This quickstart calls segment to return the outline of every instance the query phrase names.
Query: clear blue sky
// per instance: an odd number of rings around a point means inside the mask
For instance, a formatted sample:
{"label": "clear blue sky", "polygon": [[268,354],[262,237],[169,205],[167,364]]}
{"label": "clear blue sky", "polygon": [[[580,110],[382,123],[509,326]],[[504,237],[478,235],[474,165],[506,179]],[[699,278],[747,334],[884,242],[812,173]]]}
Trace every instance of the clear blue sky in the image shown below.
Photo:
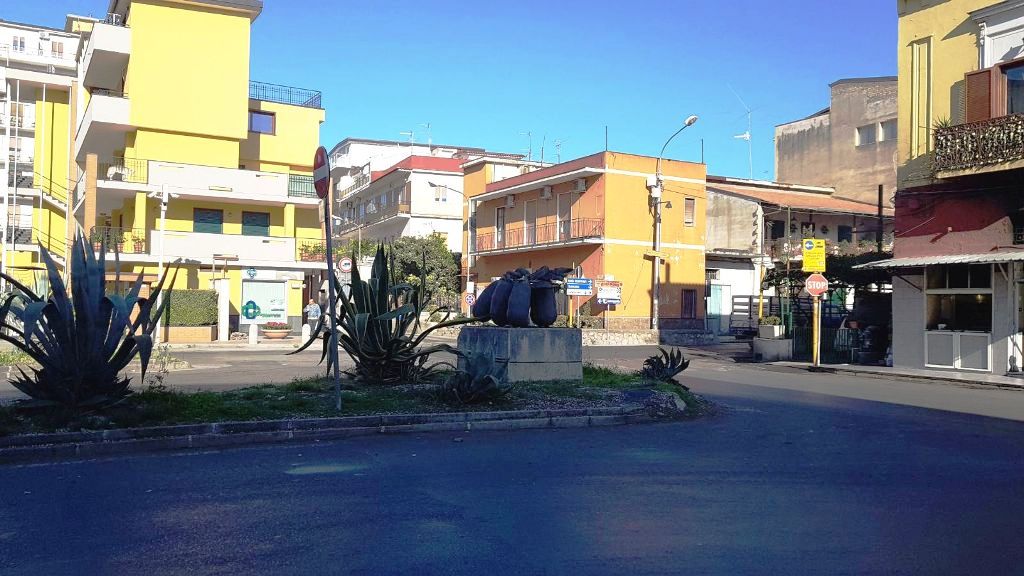
{"label": "clear blue sky", "polygon": [[[897,20],[893,0],[859,0],[852,2],[734,0],[727,2],[656,0],[569,2],[522,0],[516,3],[448,0],[265,0],[265,9],[253,28],[252,79],[322,90],[328,115],[320,136],[328,148],[346,136],[401,140],[400,131],[415,130],[417,141],[426,141],[425,123],[430,122],[433,142],[486,147],[498,151],[526,153],[528,141],[520,132],[532,131],[535,158],[546,136],[545,159],[554,159],[553,140],[562,139],[562,160],[602,150],[607,124],[610,149],[654,155],[689,113],[702,119],[673,142],[666,155],[682,159],[699,160],[702,137],[710,173],[744,177],[748,174],[746,142],[732,138],[746,130],[745,110],[729,86],[753,109],[754,177],[773,177],[773,126],[803,117],[828,105],[828,83],[843,77],[895,75]],[[101,16],[108,0],[3,0],[0,18],[61,27],[66,12]]]}

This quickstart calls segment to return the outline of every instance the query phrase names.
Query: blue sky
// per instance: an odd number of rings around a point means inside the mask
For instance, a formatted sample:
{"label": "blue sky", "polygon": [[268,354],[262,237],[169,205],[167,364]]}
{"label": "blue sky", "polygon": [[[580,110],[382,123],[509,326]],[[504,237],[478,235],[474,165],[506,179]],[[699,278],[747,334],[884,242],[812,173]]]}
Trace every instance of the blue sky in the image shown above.
{"label": "blue sky", "polygon": [[[517,3],[445,0],[265,0],[265,10],[253,28],[252,79],[322,90],[328,119],[321,131],[322,143],[329,147],[346,136],[402,140],[401,131],[415,130],[417,141],[426,141],[428,122],[434,143],[469,145],[507,152],[527,152],[530,131],[534,158],[555,159],[554,140],[562,140],[562,161],[603,149],[606,124],[612,150],[654,155],[689,113],[702,118],[673,142],[666,156],[699,161],[702,138],[711,174],[747,177],[747,143],[732,137],[746,131],[746,114],[736,92],[753,111],[754,178],[773,177],[773,126],[806,116],[828,105],[828,83],[843,77],[893,75],[896,68],[896,14],[893,0],[859,0],[852,2],[734,0],[726,3],[699,0],[568,1],[522,0]],[[107,0],[6,1],[0,11],[0,18],[60,27],[67,12],[100,16]]]}

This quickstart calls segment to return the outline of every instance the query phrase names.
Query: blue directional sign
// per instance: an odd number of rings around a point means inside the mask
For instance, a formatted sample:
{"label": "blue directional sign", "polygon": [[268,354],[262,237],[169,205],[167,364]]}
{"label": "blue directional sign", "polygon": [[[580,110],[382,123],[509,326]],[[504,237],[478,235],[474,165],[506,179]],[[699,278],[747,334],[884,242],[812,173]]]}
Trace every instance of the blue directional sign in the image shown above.
{"label": "blue directional sign", "polygon": [[567,296],[593,296],[593,279],[587,278],[566,278],[565,282]]}

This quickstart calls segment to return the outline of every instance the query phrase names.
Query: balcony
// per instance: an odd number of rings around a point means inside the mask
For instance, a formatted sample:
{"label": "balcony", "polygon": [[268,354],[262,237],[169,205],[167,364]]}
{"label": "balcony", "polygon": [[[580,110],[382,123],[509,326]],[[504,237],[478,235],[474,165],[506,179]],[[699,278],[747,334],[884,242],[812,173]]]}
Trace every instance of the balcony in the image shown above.
{"label": "balcony", "polygon": [[33,165],[30,158],[28,163],[13,163],[9,165],[8,180],[7,185],[10,187],[16,187],[20,189],[29,189],[34,187],[35,182]]}
{"label": "balcony", "polygon": [[249,99],[273,102],[311,108],[321,109],[321,93],[317,91],[273,84],[251,81],[249,85]]}
{"label": "balcony", "polygon": [[132,229],[113,227],[94,227],[90,230],[89,239],[96,251],[104,248],[109,253],[117,253],[123,255],[141,255],[149,253],[149,245],[147,239],[147,231],[143,229]]}
{"label": "balcony", "polygon": [[359,228],[364,228],[370,226],[398,217],[408,217],[411,213],[411,207],[407,197],[398,203],[388,205],[381,207],[375,202],[369,205],[367,212],[364,216],[346,220],[338,227],[337,234],[344,234],[354,231]]}
{"label": "balcony", "polygon": [[[9,125],[12,130],[16,128],[22,130],[34,130],[35,126],[34,110],[32,115],[13,115],[5,113],[0,113],[0,128],[7,128]],[[33,105],[30,109],[34,109]]]}
{"label": "balcony", "polygon": [[[826,244],[826,253],[830,256],[854,256],[877,251],[877,244],[872,233],[859,240],[833,242],[829,240]],[[775,261],[802,260],[803,252],[802,240],[795,238],[791,240],[783,238],[769,241],[766,247],[767,254]],[[894,238],[891,232],[883,235],[883,250],[892,251]]]}
{"label": "balcony", "polygon": [[7,62],[16,62],[45,68],[47,71],[55,73],[59,68],[61,73],[75,72],[76,66],[76,61],[74,52],[55,51],[50,49],[20,45],[5,44],[0,44],[0,60]]}
{"label": "balcony", "polygon": [[475,253],[483,253],[517,249],[526,249],[558,246],[567,244],[580,243],[589,239],[602,238],[604,234],[603,227],[604,223],[603,219],[585,218],[564,221],[536,226],[523,226],[507,229],[502,232],[476,235]]}
{"label": "balcony", "polygon": [[370,183],[370,175],[367,173],[359,173],[354,179],[352,184],[337,194],[338,201],[340,202],[345,200],[366,186]]}
{"label": "balcony", "polygon": [[120,24],[120,20],[108,19],[110,23],[96,23],[94,27],[83,57],[84,85],[91,88],[116,89],[122,84],[128,65],[131,48],[131,30]]}
{"label": "balcony", "polygon": [[207,199],[214,198],[219,200],[250,203],[289,203],[305,205],[317,205],[319,201],[310,176],[195,165],[145,159],[117,158],[112,161],[99,163],[97,178],[101,189],[129,191],[156,191],[166,186],[180,196]]}
{"label": "balcony", "polygon": [[933,168],[938,178],[952,177],[1024,167],[1024,115],[1014,114],[973,123],[956,125],[935,130],[935,151]]}
{"label": "balcony", "polygon": [[109,90],[93,90],[81,122],[80,128],[75,140],[76,160],[84,161],[86,151],[109,152],[125,148],[125,134],[131,129],[130,116],[130,102],[125,93]]}
{"label": "balcony", "polygon": [[[212,264],[215,255],[236,254],[242,263],[272,262],[277,264],[296,262],[324,262],[322,241],[257,235],[203,233],[188,231],[175,231],[168,230],[165,234],[163,249],[166,263],[179,259]],[[160,245],[160,232],[156,230],[133,229],[112,227],[93,227],[89,236],[95,250],[100,250],[103,245],[109,255],[116,251],[120,256],[142,256],[144,261],[155,261]],[[319,259],[314,255],[319,241]]]}

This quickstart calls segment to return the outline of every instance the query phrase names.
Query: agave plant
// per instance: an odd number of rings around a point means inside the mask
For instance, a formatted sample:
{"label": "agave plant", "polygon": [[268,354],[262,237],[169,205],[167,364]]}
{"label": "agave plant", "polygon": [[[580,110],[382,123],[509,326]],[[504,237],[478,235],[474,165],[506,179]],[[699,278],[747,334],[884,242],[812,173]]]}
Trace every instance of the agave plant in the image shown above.
{"label": "agave plant", "polygon": [[166,304],[154,309],[167,275],[161,278],[148,298],[138,296],[144,280],[141,273],[126,295],[106,294],[105,245],[101,246],[97,257],[83,235],[78,233],[70,249],[70,290],[65,284],[49,252],[40,245],[39,252],[45,264],[51,292],[45,299],[6,274],[1,276],[15,289],[0,300],[0,339],[9,342],[32,358],[39,367],[30,368],[31,376],[19,367],[20,374],[11,379],[12,385],[33,399],[26,406],[58,406],[74,414],[87,407],[99,407],[116,401],[129,394],[130,379],[119,374],[137,354],[140,359],[144,379],[153,346],[152,334]]}
{"label": "agave plant", "polygon": [[440,391],[443,399],[450,402],[460,404],[471,404],[495,400],[509,393],[515,386],[506,382],[507,363],[496,361],[493,353],[489,354],[482,352],[471,352],[467,354],[461,354],[465,365],[452,374],[442,383]]}
{"label": "agave plant", "polygon": [[[379,245],[368,279],[363,280],[357,268],[353,269],[349,293],[344,297],[339,283],[335,280],[340,306],[336,313],[339,346],[351,357],[355,365],[354,370],[345,373],[364,384],[387,385],[420,382],[437,374],[446,363],[428,365],[429,357],[438,352],[456,352],[453,347],[444,344],[422,347],[423,340],[436,329],[476,321],[471,318],[447,320],[420,331],[420,316],[426,302],[423,289],[427,284],[425,273],[420,279],[419,286],[396,282],[389,257],[385,253],[383,245]],[[324,342],[321,362],[328,358],[328,371],[332,366],[329,356],[330,329],[324,330],[327,313],[322,317],[313,337],[292,354],[301,352],[319,338]]]}
{"label": "agave plant", "polygon": [[688,390],[689,389],[674,379],[678,374],[687,369],[689,365],[689,361],[684,359],[682,351],[677,348],[673,348],[670,352],[659,346],[660,354],[649,357],[644,362],[640,374],[644,379],[657,381],[674,383],[679,385]]}

